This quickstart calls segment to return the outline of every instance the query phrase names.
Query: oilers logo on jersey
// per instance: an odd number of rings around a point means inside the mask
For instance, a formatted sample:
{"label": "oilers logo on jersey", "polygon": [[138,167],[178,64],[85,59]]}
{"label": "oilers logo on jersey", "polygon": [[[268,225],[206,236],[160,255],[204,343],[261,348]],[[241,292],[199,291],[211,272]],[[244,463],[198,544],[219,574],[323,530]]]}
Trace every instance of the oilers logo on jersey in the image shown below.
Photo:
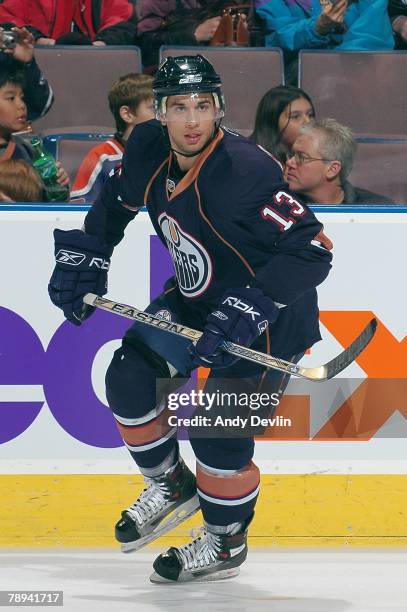
{"label": "oilers logo on jersey", "polygon": [[159,216],[158,221],[166,242],[173,261],[179,287],[182,294],[188,297],[197,297],[205,291],[211,282],[212,276],[212,266],[210,257],[205,248],[194,237],[182,230],[178,222],[164,212]]}

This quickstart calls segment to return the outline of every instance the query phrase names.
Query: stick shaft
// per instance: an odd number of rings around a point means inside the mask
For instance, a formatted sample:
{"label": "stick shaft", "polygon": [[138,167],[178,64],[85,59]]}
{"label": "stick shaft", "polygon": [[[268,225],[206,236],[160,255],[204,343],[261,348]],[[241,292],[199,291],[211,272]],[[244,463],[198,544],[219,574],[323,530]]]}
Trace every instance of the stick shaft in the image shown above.
{"label": "stick shaft", "polygon": [[[202,336],[202,332],[177,323],[165,320],[140,310],[132,306],[121,303],[115,302],[106,298],[100,297],[94,294],[89,293],[84,296],[83,301],[87,304],[119,315],[130,319],[188,339],[195,342]],[[224,342],[223,349],[227,352],[236,356],[270,368],[276,369],[283,372],[298,375],[299,366],[295,364],[231,342]]]}
{"label": "stick shaft", "polygon": [[[322,382],[334,377],[354,361],[359,354],[364,350],[374,336],[377,324],[376,319],[372,319],[351,345],[336,357],[327,363],[316,367],[305,368],[291,362],[230,342],[223,342],[222,349],[237,357],[256,363],[260,365],[315,382]],[[188,339],[195,343],[202,336],[202,332],[177,323],[162,319],[131,306],[89,293],[83,297],[84,303],[98,308],[162,330]]]}

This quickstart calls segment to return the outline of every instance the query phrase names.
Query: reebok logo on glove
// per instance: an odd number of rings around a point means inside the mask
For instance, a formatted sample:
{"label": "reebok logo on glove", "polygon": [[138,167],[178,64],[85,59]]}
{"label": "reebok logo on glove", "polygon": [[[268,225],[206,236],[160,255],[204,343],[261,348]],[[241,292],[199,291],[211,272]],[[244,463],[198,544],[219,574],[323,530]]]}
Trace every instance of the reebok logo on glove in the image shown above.
{"label": "reebok logo on glove", "polygon": [[89,265],[89,268],[93,266],[98,268],[102,270],[108,271],[110,265],[109,261],[102,258],[97,258],[93,257]]}
{"label": "reebok logo on glove", "polygon": [[107,272],[109,268],[109,257],[112,252],[112,247],[102,242],[98,236],[89,235],[81,230],[65,230],[54,229],[56,264],[48,286],[48,291],[52,302],[64,312],[65,317],[75,325],[79,325],[94,312],[95,308],[84,304],[83,297],[86,293],[94,293],[101,296],[107,292]]}
{"label": "reebok logo on glove", "polygon": [[85,260],[85,255],[75,252],[62,249],[55,255],[56,262],[63,263],[69,265],[76,266],[81,264]]}
{"label": "reebok logo on glove", "polygon": [[190,349],[194,366],[201,365],[213,368],[227,368],[237,361],[236,356],[230,354],[223,350],[225,343],[230,342],[239,344],[248,347],[265,331],[269,324],[273,323],[277,318],[279,311],[272,298],[265,295],[260,288],[252,287],[232,288],[222,296],[219,309],[209,314],[202,335],[195,345],[191,345]]}
{"label": "reebok logo on glove", "polygon": [[[55,257],[57,263],[62,263],[66,265],[78,266],[86,259],[86,255],[79,253],[62,249],[58,251]],[[109,261],[99,257],[93,257],[89,263],[89,267],[95,267],[101,270],[109,271]]]}
{"label": "reebok logo on glove", "polygon": [[260,317],[260,313],[254,310],[252,306],[248,305],[239,298],[234,297],[230,296],[231,297],[227,297],[223,304],[233,307],[251,316],[253,321],[255,321],[256,317]]}

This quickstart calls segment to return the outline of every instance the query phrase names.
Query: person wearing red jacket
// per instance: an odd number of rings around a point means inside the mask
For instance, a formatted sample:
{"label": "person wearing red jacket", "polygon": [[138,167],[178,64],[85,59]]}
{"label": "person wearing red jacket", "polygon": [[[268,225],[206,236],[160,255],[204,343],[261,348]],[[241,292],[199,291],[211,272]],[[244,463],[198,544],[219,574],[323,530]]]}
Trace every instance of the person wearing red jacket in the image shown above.
{"label": "person wearing red jacket", "polygon": [[37,44],[49,45],[60,44],[126,45],[134,44],[135,39],[134,4],[133,0],[4,0],[0,5],[0,24],[12,24],[19,27],[26,27],[34,34]]}

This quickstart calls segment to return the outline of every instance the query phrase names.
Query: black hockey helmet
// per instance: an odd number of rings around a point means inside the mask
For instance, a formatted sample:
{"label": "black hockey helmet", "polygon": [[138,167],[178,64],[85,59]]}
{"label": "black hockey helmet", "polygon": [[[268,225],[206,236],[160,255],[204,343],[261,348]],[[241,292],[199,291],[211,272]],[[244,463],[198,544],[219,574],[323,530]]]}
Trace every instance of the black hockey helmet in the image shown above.
{"label": "black hockey helmet", "polygon": [[224,115],[225,107],[221,79],[210,62],[203,56],[198,54],[174,57],[170,56],[163,60],[159,67],[154,79],[152,86],[154,95],[157,103],[157,111],[162,108],[162,104],[168,96],[177,95],[184,95],[202,92],[213,94],[216,107],[220,117]]}

